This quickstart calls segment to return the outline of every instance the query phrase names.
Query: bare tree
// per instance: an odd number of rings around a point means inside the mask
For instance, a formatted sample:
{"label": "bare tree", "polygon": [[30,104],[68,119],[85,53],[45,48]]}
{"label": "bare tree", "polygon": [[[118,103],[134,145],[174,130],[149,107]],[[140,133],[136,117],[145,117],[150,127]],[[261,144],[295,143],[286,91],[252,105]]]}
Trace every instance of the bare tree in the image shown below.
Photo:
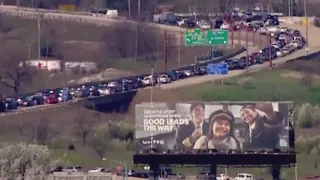
{"label": "bare tree", "polygon": [[53,129],[53,127],[49,121],[49,120],[44,117],[42,117],[36,124],[33,130],[34,135],[33,135],[35,140],[37,144],[41,145],[45,145],[48,144],[49,140],[50,140],[55,136],[58,134],[58,133],[54,127]]}
{"label": "bare tree", "polygon": [[87,143],[87,139],[88,135],[92,132],[94,123],[92,119],[87,118],[83,116],[79,116],[75,118],[74,127],[74,132],[76,136],[80,138],[83,144],[86,145]]}
{"label": "bare tree", "polygon": [[23,83],[28,83],[28,84],[32,83],[32,78],[34,74],[31,68],[27,66],[26,67],[25,60],[26,55],[24,52],[20,51],[15,47],[11,46],[11,49],[6,51],[2,51],[1,55],[0,70],[0,83],[5,86],[11,89],[16,94],[20,92],[21,91],[21,87]]}
{"label": "bare tree", "polygon": [[92,134],[89,141],[88,140],[88,145],[96,152],[100,159],[102,159],[103,158],[106,151],[110,146],[110,143],[111,137],[108,130],[108,126],[106,126],[105,124],[96,128]]}

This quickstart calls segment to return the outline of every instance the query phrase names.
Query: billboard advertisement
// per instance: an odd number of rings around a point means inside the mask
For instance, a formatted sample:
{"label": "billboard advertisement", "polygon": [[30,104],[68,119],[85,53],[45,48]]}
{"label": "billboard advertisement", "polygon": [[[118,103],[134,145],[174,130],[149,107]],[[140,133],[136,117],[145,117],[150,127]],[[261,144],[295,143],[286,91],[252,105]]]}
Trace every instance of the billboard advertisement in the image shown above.
{"label": "billboard advertisement", "polygon": [[136,139],[136,149],[137,153],[147,152],[151,149],[162,153],[163,151],[170,150],[182,152],[186,151],[203,149],[232,150],[252,150],[275,149],[291,149],[289,146],[289,130],[292,123],[292,112],[293,102],[212,102],[208,103],[198,102],[193,103],[144,103],[136,105],[135,133]]}

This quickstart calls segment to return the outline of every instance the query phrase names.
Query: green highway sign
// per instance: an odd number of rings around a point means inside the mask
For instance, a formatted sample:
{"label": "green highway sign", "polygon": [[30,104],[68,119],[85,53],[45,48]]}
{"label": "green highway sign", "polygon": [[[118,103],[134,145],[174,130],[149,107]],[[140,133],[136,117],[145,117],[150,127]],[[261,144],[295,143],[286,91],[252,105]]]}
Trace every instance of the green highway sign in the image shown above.
{"label": "green highway sign", "polygon": [[207,33],[207,44],[210,45],[224,45],[228,44],[229,38],[229,32],[226,30],[208,30]]}
{"label": "green highway sign", "polygon": [[186,45],[188,46],[197,45],[205,45],[205,36],[203,32],[198,28],[194,28],[196,29],[187,29],[186,32],[185,37],[186,41]]}

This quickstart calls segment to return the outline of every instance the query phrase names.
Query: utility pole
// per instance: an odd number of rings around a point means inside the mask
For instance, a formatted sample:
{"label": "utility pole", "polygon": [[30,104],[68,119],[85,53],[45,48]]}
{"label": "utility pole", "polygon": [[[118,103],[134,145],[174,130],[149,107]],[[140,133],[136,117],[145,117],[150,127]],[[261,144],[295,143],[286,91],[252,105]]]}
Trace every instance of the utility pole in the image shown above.
{"label": "utility pole", "polygon": [[130,20],[131,18],[131,0],[128,0],[128,14]]}
{"label": "utility pole", "polygon": [[38,26],[38,60],[40,60],[41,56],[41,27],[40,18],[40,14],[38,10],[37,22]]}
{"label": "utility pole", "polygon": [[234,19],[232,15],[231,17],[231,48],[235,47],[234,46],[234,27],[235,29]]}
{"label": "utility pole", "polygon": [[310,54],[309,53],[309,49],[308,38],[308,23],[309,25],[307,14],[307,9],[306,0],[304,0],[304,7],[305,19],[306,23],[305,21],[306,25],[306,36],[305,34],[306,38],[306,55]]}
{"label": "utility pole", "polygon": [[164,70],[167,71],[167,66],[168,52],[167,53],[168,47],[168,38],[166,30],[164,33]]}
{"label": "utility pole", "polygon": [[288,15],[290,18],[291,14],[291,0],[288,0]]}
{"label": "utility pole", "polygon": [[183,41],[182,43],[183,39],[183,33],[181,33],[180,36],[180,42],[178,46],[178,67],[182,66],[181,65],[181,48]]}
{"label": "utility pole", "polygon": [[247,29],[245,33],[245,37],[246,41],[245,39],[246,43],[245,41],[246,45],[246,69],[248,69],[248,58],[249,54],[248,49],[248,33]]}
{"label": "utility pole", "polygon": [[272,53],[271,48],[272,40],[271,33],[269,33],[269,65],[272,70],[273,67],[272,58],[271,51]]}
{"label": "utility pole", "polygon": [[135,69],[137,64],[138,48],[138,42],[139,40],[138,37],[139,39],[138,34],[139,29],[140,17],[140,7],[141,3],[140,5],[140,0],[138,0],[138,9],[137,24],[136,28],[135,41]]}

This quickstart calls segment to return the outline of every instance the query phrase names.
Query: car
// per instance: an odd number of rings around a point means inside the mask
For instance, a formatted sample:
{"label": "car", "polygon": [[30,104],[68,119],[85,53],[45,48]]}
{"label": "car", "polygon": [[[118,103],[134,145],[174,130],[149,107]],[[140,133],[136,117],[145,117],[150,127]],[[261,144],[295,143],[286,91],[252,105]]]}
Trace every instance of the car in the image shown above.
{"label": "car", "polygon": [[216,178],[216,180],[229,180],[230,178],[225,174],[218,174]]}
{"label": "car", "polygon": [[15,110],[17,109],[19,105],[16,99],[14,98],[5,98],[4,101],[0,101],[0,102],[4,102],[5,104],[5,108],[8,110]]}
{"label": "car", "polygon": [[188,77],[194,76],[194,74],[193,70],[187,69],[189,70],[183,70],[183,73]]}
{"label": "car", "polygon": [[235,178],[235,180],[254,180],[254,179],[252,174],[244,173],[239,173]]}
{"label": "car", "polygon": [[177,70],[179,71],[175,71],[176,75],[177,75],[177,79],[183,79],[188,77],[183,71]]}
{"label": "car", "polygon": [[246,63],[244,61],[238,60],[233,60],[232,63],[233,69],[245,69],[246,67]]}
{"label": "car", "polygon": [[163,74],[159,76],[158,81],[160,83],[170,83],[171,82],[171,78],[167,75],[165,74]]}
{"label": "car", "polygon": [[99,87],[98,90],[100,94],[106,96],[106,95],[110,95],[110,90],[106,87]]}
{"label": "car", "polygon": [[102,172],[106,172],[104,168],[97,168],[95,169],[89,170],[88,173],[93,173]]}
{"label": "car", "polygon": [[230,24],[226,23],[223,23],[220,27],[220,29],[222,29],[226,30],[230,29]]}
{"label": "car", "polygon": [[196,175],[196,179],[212,179],[216,176],[214,175],[209,172],[200,172],[200,173]]}
{"label": "car", "polygon": [[167,175],[167,178],[170,179],[186,179],[186,176],[180,173],[171,173]]}
{"label": "car", "polygon": [[2,113],[6,112],[6,107],[5,103],[1,100],[0,101],[0,113]]}
{"label": "car", "polygon": [[147,76],[142,79],[142,83],[143,82],[145,86],[153,86],[157,83],[156,82],[155,78],[150,75],[151,76]]}
{"label": "car", "polygon": [[49,104],[57,104],[59,101],[56,95],[54,94],[52,94],[48,96],[46,100],[46,103]]}
{"label": "car", "polygon": [[73,166],[71,167],[63,168],[62,171],[63,172],[69,173],[80,172],[82,171],[82,167],[80,166]]}
{"label": "car", "polygon": [[34,103],[33,98],[30,96],[25,96],[23,100],[22,106],[29,106],[27,107],[32,106],[34,105]]}
{"label": "car", "polygon": [[63,171],[63,167],[62,166],[58,166],[56,167],[50,171],[51,174],[57,172],[62,172]]}
{"label": "car", "polygon": [[177,22],[177,26],[182,26],[189,20],[187,19],[182,19],[178,21]]}

